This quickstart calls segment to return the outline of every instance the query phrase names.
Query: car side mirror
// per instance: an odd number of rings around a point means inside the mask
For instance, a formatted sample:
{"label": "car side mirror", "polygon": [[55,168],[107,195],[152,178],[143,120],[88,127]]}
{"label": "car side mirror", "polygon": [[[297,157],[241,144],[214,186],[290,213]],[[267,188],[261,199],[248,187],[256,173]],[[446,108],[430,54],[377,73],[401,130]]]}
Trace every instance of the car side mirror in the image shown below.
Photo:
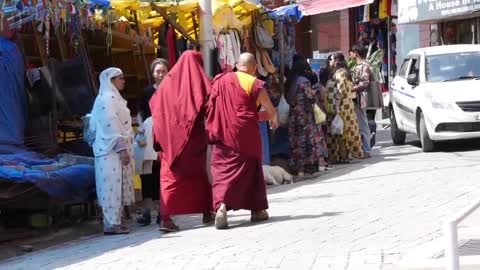
{"label": "car side mirror", "polygon": [[416,86],[418,85],[418,75],[416,74],[409,74],[407,78],[407,82],[409,85]]}

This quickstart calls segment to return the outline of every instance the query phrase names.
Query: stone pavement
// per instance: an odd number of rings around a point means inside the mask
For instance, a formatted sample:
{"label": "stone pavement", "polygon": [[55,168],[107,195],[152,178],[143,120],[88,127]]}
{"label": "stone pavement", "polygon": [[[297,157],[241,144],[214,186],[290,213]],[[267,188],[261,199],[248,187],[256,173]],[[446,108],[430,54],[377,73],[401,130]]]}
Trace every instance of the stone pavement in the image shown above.
{"label": "stone pavement", "polygon": [[[444,147],[444,152],[422,153],[416,140],[405,146],[392,146],[385,134],[385,138],[379,144],[372,159],[344,166],[337,166],[336,170],[311,181],[269,188],[269,198],[271,219],[266,223],[250,224],[249,213],[244,211],[230,213],[230,230],[218,231],[211,227],[202,227],[200,216],[184,216],[175,218],[183,230],[177,233],[162,235],[155,226],[139,229],[127,236],[94,236],[11,259],[0,263],[0,269],[14,270],[19,269],[174,269],[227,269],[277,269],[362,270],[395,269],[395,264],[411,249],[441,236],[441,222],[443,218],[466,206],[479,197],[480,154],[478,142]],[[469,151],[473,144],[477,150]]]}

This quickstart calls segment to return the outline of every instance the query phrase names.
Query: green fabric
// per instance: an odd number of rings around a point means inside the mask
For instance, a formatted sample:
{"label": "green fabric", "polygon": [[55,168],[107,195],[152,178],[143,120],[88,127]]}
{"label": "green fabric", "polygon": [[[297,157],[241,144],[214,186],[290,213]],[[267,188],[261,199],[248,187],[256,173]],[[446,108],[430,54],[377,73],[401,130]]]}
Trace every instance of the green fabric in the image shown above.
{"label": "green fabric", "polygon": [[347,66],[350,70],[356,65],[356,60],[354,59],[350,59],[349,61],[348,59]]}
{"label": "green fabric", "polygon": [[378,82],[383,82],[383,79],[381,73],[381,68],[383,63],[384,55],[384,50],[382,49],[377,49],[367,60],[367,61],[370,65],[372,69],[373,77],[374,75],[374,80]]}

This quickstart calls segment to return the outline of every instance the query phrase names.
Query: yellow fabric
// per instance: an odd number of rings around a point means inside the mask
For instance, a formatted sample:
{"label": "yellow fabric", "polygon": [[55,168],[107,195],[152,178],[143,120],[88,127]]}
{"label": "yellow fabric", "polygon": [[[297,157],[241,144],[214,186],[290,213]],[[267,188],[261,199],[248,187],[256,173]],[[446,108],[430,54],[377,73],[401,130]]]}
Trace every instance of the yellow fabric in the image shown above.
{"label": "yellow fabric", "polygon": [[390,0],[380,0],[379,11],[379,17],[380,19],[384,19],[388,18],[387,1],[392,1]]}
{"label": "yellow fabric", "polygon": [[135,175],[134,178],[134,189],[142,189],[141,183],[141,179],[139,175]]}
{"label": "yellow fabric", "polygon": [[248,96],[249,95],[250,95],[254,84],[256,79],[255,77],[243,72],[236,72],[237,77],[241,86]]}
{"label": "yellow fabric", "polygon": [[[250,26],[252,22],[250,12],[258,9],[262,6],[246,0],[214,0],[212,3],[213,25],[215,30],[227,28],[234,28],[241,29]],[[111,5],[114,9],[116,14],[122,16],[126,17],[129,21],[133,21],[133,17],[130,13],[131,10],[136,10],[142,34],[150,27],[156,28],[163,24],[164,20],[157,12],[151,9],[149,2],[140,2],[140,0],[112,0]],[[195,0],[185,0],[180,2],[155,2],[158,6],[166,10],[168,14],[176,14],[178,23],[188,32],[191,37],[195,38],[195,34],[194,24],[192,18],[192,13],[194,13],[198,24],[199,23],[197,14],[199,9],[199,3]],[[273,33],[273,23],[270,31]],[[266,28],[270,30],[270,25]]]}
{"label": "yellow fabric", "polygon": [[[253,88],[253,86],[256,80],[257,79],[253,76],[243,72],[236,72],[237,77],[242,88],[245,92],[246,94],[250,96]],[[256,103],[257,107],[260,105],[260,104],[257,99]]]}

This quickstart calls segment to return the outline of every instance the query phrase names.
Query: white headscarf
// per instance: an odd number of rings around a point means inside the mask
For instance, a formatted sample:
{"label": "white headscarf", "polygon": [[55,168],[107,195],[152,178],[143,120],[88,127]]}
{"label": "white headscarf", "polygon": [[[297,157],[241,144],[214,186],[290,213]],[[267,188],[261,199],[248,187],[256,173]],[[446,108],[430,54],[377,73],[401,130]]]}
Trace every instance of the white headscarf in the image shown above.
{"label": "white headscarf", "polygon": [[112,84],[111,79],[119,76],[124,73],[118,68],[108,68],[99,75],[100,85],[99,94],[95,101],[90,120],[90,125],[95,131],[95,140],[92,146],[95,156],[102,156],[110,153],[119,141],[131,145],[133,137],[133,131],[131,123],[130,111],[127,106],[127,102],[120,94],[116,87]]}

